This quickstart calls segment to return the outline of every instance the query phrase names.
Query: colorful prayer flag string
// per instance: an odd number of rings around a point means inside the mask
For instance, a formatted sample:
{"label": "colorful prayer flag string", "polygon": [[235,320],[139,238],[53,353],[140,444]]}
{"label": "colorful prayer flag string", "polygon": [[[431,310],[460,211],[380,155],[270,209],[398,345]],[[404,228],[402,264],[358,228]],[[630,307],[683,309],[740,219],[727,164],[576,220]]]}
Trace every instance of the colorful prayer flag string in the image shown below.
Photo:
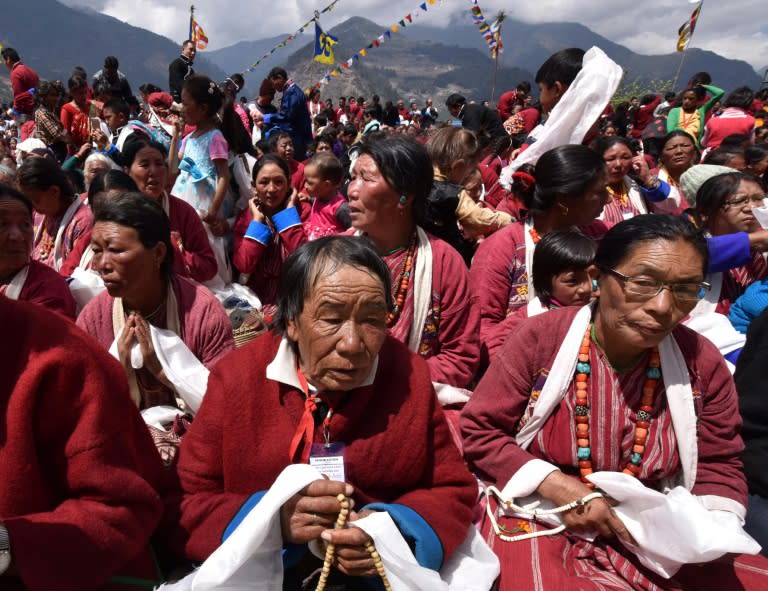
{"label": "colorful prayer flag string", "polygon": [[501,23],[504,19],[504,14],[500,13],[498,17],[493,23],[489,23],[485,18],[478,4],[478,0],[470,0],[471,4],[470,9],[474,25],[478,26],[478,30],[485,40],[492,57],[495,58],[497,53],[501,53],[503,49],[500,32]]}
{"label": "colorful prayer flag string", "polygon": [[433,5],[437,3],[437,0],[428,0],[419,4],[418,9],[410,12],[402,18],[397,20],[385,30],[376,38],[345,61],[341,62],[334,68],[328,72],[315,83],[314,88],[319,88],[327,84],[334,78],[336,78],[346,70],[352,67],[355,62],[359,62],[361,58],[366,57],[371,49],[378,48],[384,43],[391,38],[393,33],[397,33],[401,29],[413,23],[423,12],[428,12],[428,5]]}
{"label": "colorful prayer flag string", "polygon": [[[309,27],[312,22],[316,21],[316,16],[313,16],[313,18],[304,23],[297,31],[287,37],[264,54],[256,61],[247,68],[246,68],[244,72],[251,72],[263,61],[268,58],[279,49],[285,46],[297,38]],[[334,0],[318,13],[320,14],[329,12],[332,10],[339,0]]]}

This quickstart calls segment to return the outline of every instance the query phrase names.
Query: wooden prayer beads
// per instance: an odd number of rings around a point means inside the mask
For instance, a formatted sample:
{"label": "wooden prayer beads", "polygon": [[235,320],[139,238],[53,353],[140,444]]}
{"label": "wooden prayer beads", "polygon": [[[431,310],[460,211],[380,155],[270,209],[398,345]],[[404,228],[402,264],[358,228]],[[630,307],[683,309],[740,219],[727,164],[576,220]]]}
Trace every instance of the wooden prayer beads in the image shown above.
{"label": "wooden prayer beads", "polygon": [[[329,543],[327,547],[325,557],[316,591],[324,591],[327,584],[335,554],[335,544]],[[370,554],[377,572],[381,578],[386,591],[392,591],[392,588],[387,578],[382,560],[373,543],[369,541],[366,544],[366,548]],[[334,529],[342,529],[346,527],[350,504],[349,499],[343,494],[337,495],[341,508]]]}

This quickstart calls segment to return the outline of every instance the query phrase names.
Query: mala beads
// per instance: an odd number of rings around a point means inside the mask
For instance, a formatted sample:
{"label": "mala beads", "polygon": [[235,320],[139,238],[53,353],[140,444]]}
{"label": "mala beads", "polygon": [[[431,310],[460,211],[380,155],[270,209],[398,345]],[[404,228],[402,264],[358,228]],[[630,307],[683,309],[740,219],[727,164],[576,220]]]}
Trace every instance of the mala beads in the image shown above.
{"label": "mala beads", "polygon": [[417,243],[417,235],[414,233],[410,243],[396,284],[394,296],[394,309],[386,316],[386,323],[387,327],[392,327],[398,320],[403,309],[410,281]]}
{"label": "mala beads", "polygon": [[[324,591],[329,577],[335,553],[335,544],[329,543],[327,547],[323,565],[316,589],[316,591]],[[365,546],[372,558],[377,572],[381,578],[386,591],[392,591],[392,588],[387,578],[383,563],[380,556],[372,542],[368,541]],[[349,499],[344,494],[339,494],[337,497],[341,507],[334,529],[342,529],[346,526],[350,505]]]}
{"label": "mala beads", "polygon": [[[593,472],[590,442],[590,428],[588,390],[588,381],[591,370],[589,359],[589,352],[591,341],[591,325],[587,330],[580,346],[577,360],[575,377],[576,393],[575,419],[578,466],[581,479],[591,490],[596,487],[586,477]],[[649,365],[643,387],[640,407],[637,413],[633,447],[629,462],[622,471],[626,474],[636,477],[640,474],[642,460],[646,447],[654,405],[656,388],[661,375],[658,349],[654,348],[649,355]]]}

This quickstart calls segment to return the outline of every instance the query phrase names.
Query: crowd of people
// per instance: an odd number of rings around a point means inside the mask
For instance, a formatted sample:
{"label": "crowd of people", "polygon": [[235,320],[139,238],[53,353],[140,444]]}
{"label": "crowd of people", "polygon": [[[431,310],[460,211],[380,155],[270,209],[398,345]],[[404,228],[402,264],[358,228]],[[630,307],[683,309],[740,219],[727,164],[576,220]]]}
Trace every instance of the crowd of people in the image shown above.
{"label": "crowd of people", "polygon": [[[768,407],[763,396],[768,335],[768,203],[768,89],[719,89],[703,71],[677,92],[612,103],[618,81],[594,83],[619,68],[596,48],[559,50],[537,69],[538,100],[527,81],[502,94],[496,107],[453,93],[439,110],[431,102],[322,96],[275,66],[249,102],[241,73],[218,82],[194,70],[195,44],[188,40],[170,66],[167,90],[146,82],[136,97],[113,55],[91,79],[78,67],[66,82],[41,80],[11,47],[1,50],[14,89],[0,141],[0,317],[8,336],[2,341],[1,402],[0,588],[66,589],[189,588],[212,560],[221,586],[259,576],[287,589],[413,589],[386,552],[393,538],[412,554],[405,569],[435,577],[435,589],[754,590],[768,587]],[[711,544],[689,533],[692,522],[711,533]],[[660,559],[657,534],[672,548]],[[661,515],[640,510],[649,497]]]}

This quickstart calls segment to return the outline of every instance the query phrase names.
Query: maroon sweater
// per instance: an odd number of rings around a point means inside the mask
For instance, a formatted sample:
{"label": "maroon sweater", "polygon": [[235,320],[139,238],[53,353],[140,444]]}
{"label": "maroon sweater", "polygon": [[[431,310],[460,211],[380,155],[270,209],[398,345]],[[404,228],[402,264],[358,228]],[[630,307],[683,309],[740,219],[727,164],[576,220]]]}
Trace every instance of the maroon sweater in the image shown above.
{"label": "maroon sweater", "polygon": [[[452,441],[444,415],[434,394],[427,364],[392,337],[388,336],[380,353],[375,384],[348,392],[336,409],[330,427],[331,440],[345,443],[348,481],[356,488],[354,496],[357,508],[375,502],[402,504],[417,512],[433,529],[441,541],[446,560],[464,539],[471,521],[477,487]],[[229,354],[211,373],[204,402],[181,446],[178,471],[183,491],[181,526],[187,556],[197,560],[206,559],[220,544],[224,530],[251,494],[268,489],[283,469],[290,464],[289,447],[304,409],[304,394],[297,389],[265,378],[266,367],[276,355],[280,339],[270,333]],[[322,441],[322,426],[315,431],[315,441]]]}
{"label": "maroon sweater", "polygon": [[151,578],[154,572],[147,542],[160,518],[163,507],[154,487],[160,484],[162,466],[148,432],[129,396],[126,379],[120,365],[73,324],[36,306],[0,297],[0,325],[10,338],[0,339],[0,411],[2,415],[0,434],[0,520],[9,532],[13,566],[19,577],[0,577],[1,590],[82,591],[99,589],[116,573]]}

